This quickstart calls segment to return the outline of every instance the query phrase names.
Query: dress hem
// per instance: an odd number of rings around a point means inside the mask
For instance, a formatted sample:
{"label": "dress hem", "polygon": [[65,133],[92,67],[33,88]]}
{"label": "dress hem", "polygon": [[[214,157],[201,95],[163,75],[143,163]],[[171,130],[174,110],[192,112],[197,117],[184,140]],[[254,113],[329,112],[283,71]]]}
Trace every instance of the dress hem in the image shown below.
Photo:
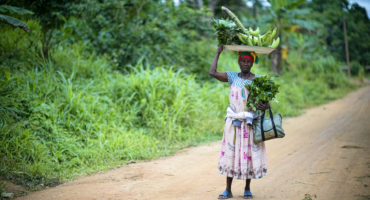
{"label": "dress hem", "polygon": [[226,173],[228,172],[218,170],[219,174],[229,177],[234,178],[239,180],[254,179],[261,179],[265,176],[267,176],[267,172],[262,172],[264,173],[259,174],[259,176],[253,175],[255,176],[251,175],[238,175],[240,174],[234,175],[230,173]]}

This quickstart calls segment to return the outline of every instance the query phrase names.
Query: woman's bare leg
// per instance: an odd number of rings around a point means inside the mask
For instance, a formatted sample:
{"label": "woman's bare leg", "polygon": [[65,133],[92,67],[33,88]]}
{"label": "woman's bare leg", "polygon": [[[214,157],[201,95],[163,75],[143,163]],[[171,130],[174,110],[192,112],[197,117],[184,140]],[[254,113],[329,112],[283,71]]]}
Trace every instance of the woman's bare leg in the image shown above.
{"label": "woman's bare leg", "polygon": [[227,177],[226,184],[227,182],[226,186],[226,190],[231,193],[231,187],[233,179],[232,177]]}
{"label": "woman's bare leg", "polygon": [[250,190],[250,187],[251,179],[246,179],[245,191],[246,190]]}

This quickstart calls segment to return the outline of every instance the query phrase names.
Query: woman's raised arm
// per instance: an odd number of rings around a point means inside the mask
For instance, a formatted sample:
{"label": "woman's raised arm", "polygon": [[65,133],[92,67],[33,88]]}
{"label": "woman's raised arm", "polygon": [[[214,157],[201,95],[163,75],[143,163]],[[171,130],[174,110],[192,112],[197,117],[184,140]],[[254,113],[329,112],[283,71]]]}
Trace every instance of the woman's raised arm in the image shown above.
{"label": "woman's raised arm", "polygon": [[217,66],[218,60],[220,55],[223,50],[223,45],[220,45],[214,58],[210,67],[210,69],[209,74],[213,77],[220,81],[224,82],[228,82],[228,78],[226,72],[217,72]]}

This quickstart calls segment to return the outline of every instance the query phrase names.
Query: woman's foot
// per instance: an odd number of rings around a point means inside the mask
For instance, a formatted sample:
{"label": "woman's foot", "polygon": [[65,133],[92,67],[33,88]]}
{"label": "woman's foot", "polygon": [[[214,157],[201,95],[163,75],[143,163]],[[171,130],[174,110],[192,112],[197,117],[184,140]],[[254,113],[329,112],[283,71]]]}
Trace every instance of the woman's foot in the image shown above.
{"label": "woman's foot", "polygon": [[232,193],[227,190],[226,190],[221,194],[219,195],[218,199],[225,199],[232,198],[233,197]]}
{"label": "woman's foot", "polygon": [[251,190],[246,190],[245,189],[243,198],[246,199],[253,199],[253,195],[252,194],[250,191]]}

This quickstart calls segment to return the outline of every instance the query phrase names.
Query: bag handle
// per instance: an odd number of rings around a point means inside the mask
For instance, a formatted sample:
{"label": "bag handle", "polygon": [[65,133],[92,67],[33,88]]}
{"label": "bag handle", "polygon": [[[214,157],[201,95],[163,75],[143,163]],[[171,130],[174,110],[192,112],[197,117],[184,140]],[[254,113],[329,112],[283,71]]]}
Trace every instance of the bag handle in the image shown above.
{"label": "bag handle", "polygon": [[[271,108],[269,106],[269,111],[270,117],[272,124],[274,132],[275,138],[279,137],[278,136],[275,124],[273,118],[273,116]],[[267,140],[265,138],[265,134],[263,128],[263,123],[265,115],[265,111],[263,111],[263,113],[261,117],[261,131],[262,141],[263,141]]]}
{"label": "bag handle", "polygon": [[276,128],[273,117],[273,114],[271,108],[269,107],[270,118],[271,118],[272,123],[274,131],[275,137],[276,139],[278,136]]}
{"label": "bag handle", "polygon": [[260,124],[261,122],[260,128],[261,126],[261,131],[262,141],[265,141],[265,135],[263,129],[263,124],[265,113],[265,111],[263,111],[263,113],[261,117],[261,121]]}

